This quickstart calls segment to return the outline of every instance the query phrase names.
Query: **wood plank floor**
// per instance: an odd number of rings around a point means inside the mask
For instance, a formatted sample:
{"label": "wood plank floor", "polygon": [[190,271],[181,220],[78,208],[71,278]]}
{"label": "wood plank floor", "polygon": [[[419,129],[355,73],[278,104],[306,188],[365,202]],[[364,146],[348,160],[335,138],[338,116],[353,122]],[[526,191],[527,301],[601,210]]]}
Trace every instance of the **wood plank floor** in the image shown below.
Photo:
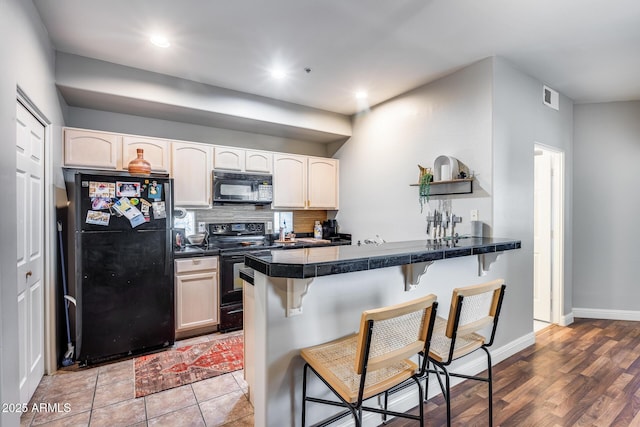
{"label": "wood plank floor", "polygon": [[[576,319],[572,325],[565,327],[553,325],[537,333],[536,344],[494,366],[494,426],[529,426],[533,427],[580,426],[602,427],[607,426],[640,426],[640,322],[585,319]],[[452,389],[452,425],[457,426],[488,426],[487,397],[487,384],[475,381],[466,381]],[[425,404],[425,426],[446,426],[446,411],[443,397],[439,395]],[[387,426],[398,427],[417,426],[415,421],[395,419],[389,422]]]}

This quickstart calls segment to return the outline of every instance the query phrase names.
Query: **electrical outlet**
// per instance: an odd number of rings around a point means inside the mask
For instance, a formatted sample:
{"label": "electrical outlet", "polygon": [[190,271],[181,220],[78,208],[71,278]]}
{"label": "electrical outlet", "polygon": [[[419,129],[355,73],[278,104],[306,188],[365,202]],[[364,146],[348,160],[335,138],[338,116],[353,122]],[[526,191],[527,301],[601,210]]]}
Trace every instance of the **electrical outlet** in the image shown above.
{"label": "electrical outlet", "polygon": [[200,233],[204,233],[206,229],[206,223],[204,222],[198,222],[198,232]]}
{"label": "electrical outlet", "polygon": [[478,210],[476,209],[470,211],[470,220],[473,221],[478,221]]}

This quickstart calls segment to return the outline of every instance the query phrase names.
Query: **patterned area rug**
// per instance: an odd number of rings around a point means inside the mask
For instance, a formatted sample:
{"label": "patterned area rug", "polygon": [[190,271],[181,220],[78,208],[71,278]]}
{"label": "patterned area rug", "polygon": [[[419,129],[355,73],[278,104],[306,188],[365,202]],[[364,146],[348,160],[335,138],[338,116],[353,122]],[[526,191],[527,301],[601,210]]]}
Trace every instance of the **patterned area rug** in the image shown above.
{"label": "patterned area rug", "polygon": [[237,370],[243,369],[243,336],[241,332],[204,343],[200,343],[177,348],[136,358],[134,362],[135,376],[135,397],[141,397],[164,390],[188,384]]}

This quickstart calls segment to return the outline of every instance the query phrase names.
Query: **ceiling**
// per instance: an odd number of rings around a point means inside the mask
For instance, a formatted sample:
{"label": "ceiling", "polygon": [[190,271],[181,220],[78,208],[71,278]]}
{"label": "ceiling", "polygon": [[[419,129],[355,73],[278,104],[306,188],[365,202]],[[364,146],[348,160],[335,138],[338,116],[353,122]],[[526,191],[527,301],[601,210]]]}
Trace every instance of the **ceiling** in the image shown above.
{"label": "ceiling", "polygon": [[[203,0],[33,0],[57,50],[221,87],[349,115],[360,109],[353,92],[364,90],[369,93],[368,104],[374,105],[488,56],[499,55],[511,61],[514,65],[579,103],[640,99],[640,2],[636,0],[340,0],[247,0],[225,1]],[[164,32],[173,45],[165,50],[151,45],[147,39],[153,32]],[[288,79],[274,80],[268,70],[276,65],[289,69]]]}

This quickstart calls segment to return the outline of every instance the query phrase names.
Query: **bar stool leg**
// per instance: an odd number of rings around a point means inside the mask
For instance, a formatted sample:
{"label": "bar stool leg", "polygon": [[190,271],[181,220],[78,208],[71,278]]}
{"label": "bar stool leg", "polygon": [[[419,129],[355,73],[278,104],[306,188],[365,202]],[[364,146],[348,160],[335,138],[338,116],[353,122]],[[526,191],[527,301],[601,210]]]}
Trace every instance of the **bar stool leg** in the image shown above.
{"label": "bar stool leg", "polygon": [[302,413],[302,427],[305,427],[306,409],[306,403],[307,399],[306,398],[307,378],[308,364],[305,363],[303,371],[303,392]]}

